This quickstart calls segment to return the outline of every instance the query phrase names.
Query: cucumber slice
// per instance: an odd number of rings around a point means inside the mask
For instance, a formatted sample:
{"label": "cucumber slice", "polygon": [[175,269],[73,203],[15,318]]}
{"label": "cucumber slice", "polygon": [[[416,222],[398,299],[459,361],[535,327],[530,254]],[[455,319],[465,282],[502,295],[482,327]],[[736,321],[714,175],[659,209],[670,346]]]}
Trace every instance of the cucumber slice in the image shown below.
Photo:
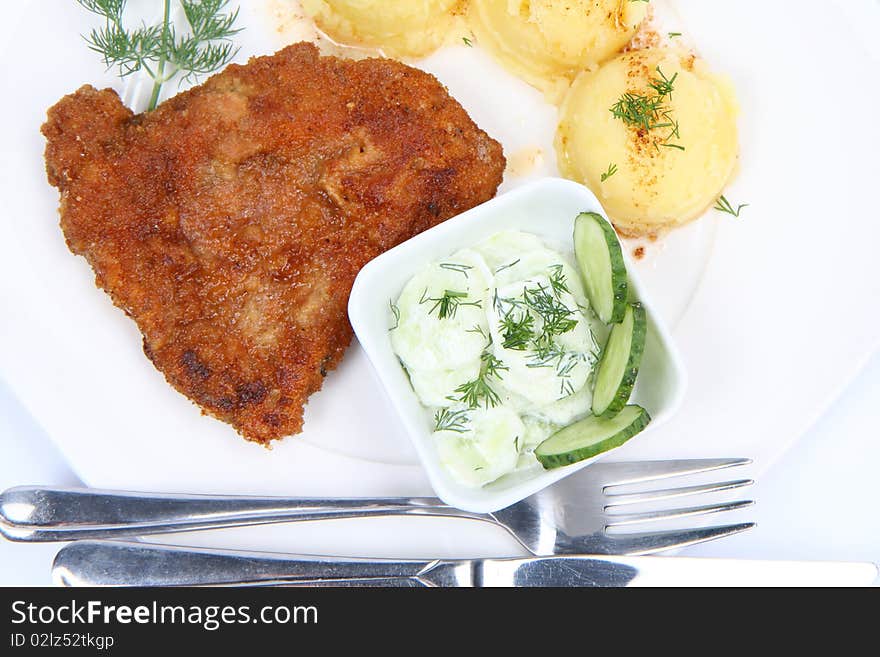
{"label": "cucumber slice", "polygon": [[639,303],[627,305],[623,319],[620,323],[613,326],[603,352],[596,372],[592,403],[592,411],[594,415],[607,418],[613,417],[627,404],[637,377],[644,348],[647,329],[647,319],[645,310]]}
{"label": "cucumber slice", "polygon": [[644,429],[650,423],[650,417],[646,410],[636,405],[629,405],[611,419],[590,416],[558,431],[540,444],[534,451],[535,456],[546,470],[567,465],[592,457],[621,445]]}
{"label": "cucumber slice", "polygon": [[594,212],[583,212],[576,217],[574,231],[574,242],[575,254],[583,277],[588,298],[593,309],[605,324],[621,322],[626,308],[628,286],[626,269],[620,244],[613,228],[604,218]]}

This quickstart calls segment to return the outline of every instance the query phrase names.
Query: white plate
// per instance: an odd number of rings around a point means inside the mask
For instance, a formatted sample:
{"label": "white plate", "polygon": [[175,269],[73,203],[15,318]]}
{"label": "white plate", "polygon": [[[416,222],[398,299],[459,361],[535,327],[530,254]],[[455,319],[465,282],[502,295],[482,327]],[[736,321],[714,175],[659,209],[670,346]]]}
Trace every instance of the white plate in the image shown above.
{"label": "white plate", "polygon": [[[682,350],[690,377],[689,394],[679,414],[649,441],[623,447],[618,458],[727,455],[753,457],[759,474],[790,446],[844,387],[880,342],[880,262],[875,253],[880,241],[875,185],[879,132],[861,108],[878,106],[875,73],[880,60],[864,26],[876,25],[877,5],[868,1],[779,3],[682,0],[673,3],[709,63],[732,77],[741,105],[742,172],[727,193],[731,201],[750,203],[739,220],[714,213],[649,249],[637,269]],[[68,253],[57,225],[57,192],[46,184],[39,127],[49,106],[84,82],[120,88],[78,37],[91,22],[73,1],[12,3],[0,27],[4,51],[1,171],[4,210],[0,233],[4,254],[0,270],[0,372],[18,398],[56,442],[81,477],[91,485],[135,489],[335,495],[426,494],[430,489],[398,424],[364,356],[356,344],[308,406],[305,437],[285,441],[270,451],[240,440],[223,424],[205,417],[168,385],[141,353],[139,331],[95,288],[88,264]],[[500,554],[514,550],[513,543],[492,529],[472,524],[408,519],[230,531],[218,536],[202,535],[198,541],[323,552],[433,555]],[[536,92],[507,76],[478,50],[461,46],[433,56],[424,66],[439,75],[482,127],[503,142],[509,153],[549,142],[555,113]],[[242,2],[249,50],[270,53],[292,34],[275,28],[283,0]],[[531,175],[554,173],[551,151]],[[521,183],[523,178],[505,182],[505,190]]]}

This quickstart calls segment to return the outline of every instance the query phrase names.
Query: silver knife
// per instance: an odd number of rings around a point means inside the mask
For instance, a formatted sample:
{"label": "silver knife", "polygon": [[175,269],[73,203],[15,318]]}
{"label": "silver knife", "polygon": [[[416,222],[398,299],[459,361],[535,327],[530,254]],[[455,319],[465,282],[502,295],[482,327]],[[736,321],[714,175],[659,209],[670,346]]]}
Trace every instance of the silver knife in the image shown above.
{"label": "silver knife", "polygon": [[613,587],[638,586],[866,586],[875,583],[878,573],[876,564],[864,562],[828,562],[766,561],[700,558],[569,555],[546,557],[451,560],[401,560],[346,558],[208,549],[115,541],[78,541],[61,548],[53,565],[53,581],[64,586],[190,586],[227,585],[459,587]]}

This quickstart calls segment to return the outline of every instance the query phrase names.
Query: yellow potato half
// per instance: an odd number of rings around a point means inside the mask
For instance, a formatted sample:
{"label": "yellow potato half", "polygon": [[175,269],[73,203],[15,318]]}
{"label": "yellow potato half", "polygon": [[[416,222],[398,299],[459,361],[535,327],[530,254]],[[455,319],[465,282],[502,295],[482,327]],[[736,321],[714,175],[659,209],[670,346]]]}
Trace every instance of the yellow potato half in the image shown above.
{"label": "yellow potato half", "polygon": [[[564,175],[587,185],[597,196],[620,233],[631,236],[654,235],[694,219],[715,201],[734,172],[738,155],[738,143],[736,123],[737,108],[732,89],[725,80],[711,74],[703,61],[689,54],[671,49],[656,48],[625,53],[604,64],[597,71],[581,73],[571,87],[561,107],[561,118],[556,137],[556,147],[560,170]],[[674,128],[657,126],[647,130],[616,117],[610,110],[625,93],[649,97],[658,93],[649,86],[659,80],[658,66],[668,80],[674,77],[672,94],[663,97],[662,116],[657,116],[653,124],[678,122],[678,135],[671,134]],[[602,182],[602,176],[613,165],[617,170]]]}
{"label": "yellow potato half", "polygon": [[313,18],[320,29],[338,43],[380,48],[388,55],[403,57],[420,57],[428,54],[441,45],[453,23],[454,17],[462,0],[302,0],[303,9]]}
{"label": "yellow potato half", "polygon": [[582,69],[593,67],[616,53],[629,42],[647,11],[647,3],[627,0],[471,0],[468,17],[478,43],[492,52],[502,63],[528,82],[546,91],[561,85],[566,86]]}

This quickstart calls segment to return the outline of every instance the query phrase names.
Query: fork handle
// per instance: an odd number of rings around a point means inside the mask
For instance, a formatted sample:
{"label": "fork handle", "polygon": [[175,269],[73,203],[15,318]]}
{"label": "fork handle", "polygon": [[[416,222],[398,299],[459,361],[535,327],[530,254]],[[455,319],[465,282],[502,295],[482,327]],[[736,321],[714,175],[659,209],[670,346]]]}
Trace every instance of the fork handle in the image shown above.
{"label": "fork handle", "polygon": [[174,495],[74,488],[51,488],[26,486],[11,488],[0,494],[0,533],[10,540],[29,542],[64,541],[88,538],[110,538],[295,521],[405,515],[459,517],[493,522],[492,516],[462,511],[431,497],[350,498],[320,499],[242,496]]}

